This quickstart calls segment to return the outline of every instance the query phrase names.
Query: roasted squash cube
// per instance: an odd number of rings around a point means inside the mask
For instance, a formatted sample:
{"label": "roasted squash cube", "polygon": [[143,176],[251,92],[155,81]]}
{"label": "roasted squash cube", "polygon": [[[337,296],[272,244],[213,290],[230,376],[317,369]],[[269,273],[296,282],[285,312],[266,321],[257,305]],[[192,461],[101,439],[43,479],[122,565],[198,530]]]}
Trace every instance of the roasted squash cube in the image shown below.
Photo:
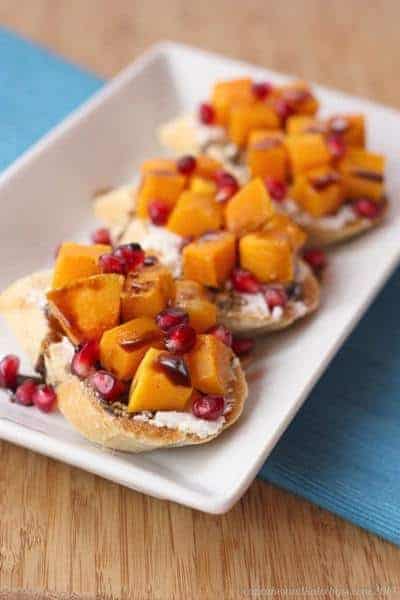
{"label": "roasted squash cube", "polygon": [[181,308],[188,313],[190,325],[199,333],[205,332],[216,324],[217,316],[217,312],[216,305],[210,301],[205,288],[196,281],[183,279],[176,281],[176,286],[175,305]]}
{"label": "roasted squash cube", "polygon": [[263,182],[259,177],[252,180],[241,188],[228,202],[225,209],[225,218],[226,228],[230,231],[239,234],[256,229],[263,225],[275,212],[273,205],[268,192]]}
{"label": "roasted squash cube", "polygon": [[137,206],[136,211],[139,218],[148,218],[148,203],[155,199],[162,200],[172,209],[177,201],[186,184],[186,178],[182,175],[176,173],[164,172],[148,172],[143,178],[137,197]]}
{"label": "roasted squash cube", "polygon": [[183,249],[183,271],[185,279],[191,279],[203,285],[217,288],[223,284],[229,276],[235,264],[236,252],[235,241],[235,237],[232,233],[226,232],[208,235],[189,244]]}
{"label": "roasted squash cube", "polygon": [[339,174],[329,167],[325,168],[314,169],[305,174],[296,175],[291,191],[292,197],[301,208],[316,218],[335,213],[345,201],[345,197],[342,178]]}
{"label": "roasted squash cube", "polygon": [[382,155],[370,152],[360,148],[350,148],[343,159],[340,163],[339,168],[343,176],[343,181],[345,192],[347,198],[355,199],[364,196],[368,197],[377,202],[381,202],[384,197],[384,179],[385,159]]}
{"label": "roasted squash cube", "polygon": [[196,176],[191,179],[190,186],[190,190],[195,193],[204,195],[209,196],[215,196],[217,190],[217,186],[215,182],[209,179],[204,178],[202,177]]}
{"label": "roasted squash cube", "polygon": [[222,168],[222,164],[217,160],[207,155],[201,154],[196,157],[196,167],[193,175],[206,179],[213,179],[216,172]]}
{"label": "roasted squash cube", "polygon": [[110,274],[100,274],[75,281],[61,288],[54,289],[47,293],[48,306],[51,316],[56,319],[62,329],[75,345],[93,339],[99,339],[105,331],[118,325],[120,313],[120,297],[124,279],[122,275]]}
{"label": "roasted squash cube", "polygon": [[286,141],[291,169],[294,175],[308,171],[308,170],[329,164],[331,160],[331,156],[325,139],[322,134],[306,133],[302,135],[287,136]]}
{"label": "roasted squash cube", "polygon": [[140,170],[142,177],[149,173],[168,173],[170,174],[177,173],[177,164],[176,160],[167,158],[157,158],[153,159],[149,159],[145,161],[141,164]]}
{"label": "roasted squash cube", "polygon": [[150,348],[145,355],[138,368],[130,388],[128,410],[130,412],[174,410],[183,411],[187,402],[191,396],[193,389],[190,385],[180,385],[173,381],[163,369],[159,365],[158,360],[160,355],[166,352],[155,348]]}
{"label": "roasted squash cube", "polygon": [[286,235],[288,238],[294,251],[299,250],[304,245],[307,238],[307,235],[303,229],[298,225],[288,216],[282,213],[277,213],[268,220],[263,229],[266,231],[273,231],[280,232]]}
{"label": "roasted squash cube", "polygon": [[233,106],[230,112],[228,127],[228,133],[230,138],[233,143],[240,147],[246,146],[249,135],[252,131],[259,129],[264,129],[271,130],[278,129],[280,125],[280,120],[273,108],[264,102],[258,102],[253,104]]}
{"label": "roasted squash cube", "polygon": [[280,132],[256,130],[250,134],[249,139],[246,158],[248,167],[252,177],[264,177],[269,176],[281,180],[286,179],[288,172],[288,156],[283,134]]}
{"label": "roasted squash cube", "polygon": [[359,147],[361,148],[365,146],[365,119],[363,114],[351,114],[349,115],[337,115],[332,117],[327,120],[327,124],[328,132],[335,135],[340,135],[347,146],[354,147]]}
{"label": "roasted squash cube", "polygon": [[257,277],[261,282],[268,283],[287,283],[293,280],[294,272],[294,259],[293,250],[288,236],[281,232],[272,230],[248,234],[241,238],[239,243],[240,263],[241,267],[249,271]]}
{"label": "roasted squash cube", "polygon": [[161,333],[154,320],[147,317],[140,317],[108,330],[103,333],[100,342],[100,361],[102,366],[107,370],[114,374],[119,380],[128,380],[132,379],[141,361],[149,348],[161,341]]}
{"label": "roasted squash cube", "polygon": [[63,243],[58,252],[53,275],[52,288],[58,288],[69,284],[78,279],[101,273],[98,261],[101,255],[111,252],[111,246],[101,244],[83,245],[70,242]]}
{"label": "roasted squash cube", "polygon": [[186,360],[188,365],[192,383],[194,389],[206,394],[224,394],[227,392],[233,376],[232,367],[232,352],[227,346],[213,335],[198,335],[196,344],[192,351],[186,355]]}
{"label": "roasted squash cube", "polygon": [[316,120],[314,117],[300,114],[295,114],[287,119],[286,124],[286,133],[289,135],[294,135],[308,133],[325,133],[326,129],[325,125],[321,122]]}
{"label": "roasted squash cube", "polygon": [[168,268],[161,265],[156,265],[152,267],[144,267],[142,270],[129,273],[126,279],[121,297],[121,316],[123,322],[128,321],[141,316],[154,317],[167,306],[168,302],[173,299],[175,292],[175,284],[171,273]]}
{"label": "roasted squash cube", "polygon": [[167,224],[167,228],[171,231],[184,237],[197,237],[207,232],[218,230],[222,226],[223,218],[223,211],[222,207],[213,197],[195,193],[189,190],[182,193],[169,218]]}
{"label": "roasted squash cube", "polygon": [[250,104],[256,101],[252,89],[252,80],[249,78],[242,78],[233,80],[217,82],[214,87],[212,95],[212,104],[215,114],[217,124],[224,126],[228,124],[231,107],[240,104]]}

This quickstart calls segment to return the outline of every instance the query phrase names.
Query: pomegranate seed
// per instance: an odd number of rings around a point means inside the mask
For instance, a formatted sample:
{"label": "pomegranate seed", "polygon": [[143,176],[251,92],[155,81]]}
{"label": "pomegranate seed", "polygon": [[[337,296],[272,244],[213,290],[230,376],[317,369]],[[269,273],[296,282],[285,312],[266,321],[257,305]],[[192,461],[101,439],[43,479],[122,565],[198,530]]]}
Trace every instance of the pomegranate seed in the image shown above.
{"label": "pomegranate seed", "polygon": [[17,378],[19,370],[20,365],[20,361],[18,357],[10,354],[5,356],[0,362],[0,387],[15,389],[17,382]]}
{"label": "pomegranate seed", "polygon": [[265,184],[267,188],[270,195],[275,201],[280,202],[285,198],[287,191],[287,186],[285,182],[272,177],[267,176],[265,179]]}
{"label": "pomegranate seed", "polygon": [[164,352],[160,354],[157,360],[157,364],[172,381],[175,385],[190,386],[191,384],[190,374],[186,363],[183,357]]}
{"label": "pomegranate seed", "polygon": [[216,184],[219,189],[225,186],[226,185],[238,185],[237,178],[229,172],[225,170],[217,170],[214,176],[214,179]]}
{"label": "pomegranate seed", "polygon": [[150,218],[153,224],[159,226],[165,225],[168,219],[171,209],[167,203],[162,200],[154,200],[149,203],[148,208]]}
{"label": "pomegranate seed", "polygon": [[42,411],[47,413],[51,411],[55,405],[56,399],[56,394],[54,388],[50,385],[39,385],[35,390],[32,397],[34,405]]}
{"label": "pomegranate seed", "polygon": [[125,387],[123,383],[117,379],[110,373],[104,370],[98,370],[91,374],[89,378],[89,382],[100,395],[105,399],[109,401],[115,400],[118,397],[125,391]]}
{"label": "pomegranate seed", "polygon": [[71,367],[71,372],[81,378],[87,378],[94,369],[95,365],[99,359],[99,346],[97,341],[93,340],[92,341],[86,342],[80,349],[76,351],[72,360]]}
{"label": "pomegranate seed", "polygon": [[238,356],[242,356],[250,353],[253,349],[254,345],[254,341],[249,338],[234,338],[232,344],[232,349],[234,353]]}
{"label": "pomegranate seed", "polygon": [[223,397],[221,396],[206,395],[197,397],[193,402],[192,407],[192,411],[195,416],[202,419],[213,421],[219,418],[223,414],[225,406],[225,402]]}
{"label": "pomegranate seed", "polygon": [[284,308],[286,305],[288,300],[286,292],[283,288],[273,287],[267,287],[264,292],[264,297],[269,309],[272,310],[276,307],[280,307]]}
{"label": "pomegranate seed", "polygon": [[91,238],[92,242],[95,244],[100,244],[111,245],[112,243],[109,229],[105,228],[98,228],[92,233]]}
{"label": "pomegranate seed", "polygon": [[327,140],[328,149],[333,158],[337,159],[343,157],[346,151],[346,145],[343,139],[340,135],[330,135]]}
{"label": "pomegranate seed", "polygon": [[200,104],[199,109],[199,119],[202,124],[206,125],[210,125],[214,123],[215,117],[215,113],[213,108],[211,104],[204,102]]}
{"label": "pomegranate seed", "polygon": [[313,249],[306,250],[303,255],[303,258],[316,273],[320,273],[327,265],[327,260],[325,252],[321,249],[315,248],[311,248]]}
{"label": "pomegranate seed", "polygon": [[375,202],[368,198],[360,198],[355,201],[353,205],[355,210],[359,216],[370,219],[374,219],[379,215],[380,211],[380,207]]}
{"label": "pomegranate seed", "polygon": [[102,273],[114,273],[123,274],[125,271],[125,265],[123,259],[119,257],[112,254],[105,254],[100,256],[99,261],[99,265]]}
{"label": "pomegranate seed", "polygon": [[259,281],[248,271],[240,269],[235,269],[232,274],[231,277],[232,284],[235,290],[239,292],[253,294],[259,292],[261,287]]}
{"label": "pomegranate seed", "polygon": [[187,312],[182,309],[178,307],[171,307],[159,312],[155,319],[158,326],[164,333],[166,333],[175,327],[182,324],[187,325],[189,321],[189,317]]}
{"label": "pomegranate seed", "polygon": [[196,158],[191,155],[185,155],[177,160],[177,166],[178,172],[184,175],[190,175],[195,171],[197,162],[196,163]]}
{"label": "pomegranate seed", "polygon": [[176,353],[179,354],[186,353],[192,349],[196,342],[196,332],[192,326],[186,324],[182,324],[175,327],[168,331],[165,341],[165,345],[168,351],[174,354]]}
{"label": "pomegranate seed", "polygon": [[254,82],[252,85],[252,91],[256,98],[260,100],[264,100],[270,93],[272,90],[272,84],[269,82]]}
{"label": "pomegranate seed", "polygon": [[122,259],[124,263],[125,271],[127,273],[136,269],[143,264],[145,257],[145,253],[141,247],[139,243],[130,243],[119,246],[114,250],[113,255],[117,257]]}
{"label": "pomegranate seed", "polygon": [[215,195],[215,200],[220,203],[224,203],[231,199],[237,192],[239,189],[239,187],[237,183],[233,184],[226,184],[221,187],[217,192],[216,197]]}
{"label": "pomegranate seed", "polygon": [[276,101],[275,105],[275,109],[279,117],[281,118],[282,122],[285,122],[290,116],[294,114],[295,110],[292,104],[286,100],[282,98],[280,98]]}
{"label": "pomegranate seed", "polygon": [[33,396],[36,391],[37,387],[37,383],[32,379],[27,379],[17,387],[15,394],[16,401],[17,403],[25,406],[29,406],[33,405]]}
{"label": "pomegranate seed", "polygon": [[222,342],[229,347],[233,346],[232,345],[233,337],[231,331],[223,325],[221,324],[217,325],[210,329],[207,333],[213,335]]}

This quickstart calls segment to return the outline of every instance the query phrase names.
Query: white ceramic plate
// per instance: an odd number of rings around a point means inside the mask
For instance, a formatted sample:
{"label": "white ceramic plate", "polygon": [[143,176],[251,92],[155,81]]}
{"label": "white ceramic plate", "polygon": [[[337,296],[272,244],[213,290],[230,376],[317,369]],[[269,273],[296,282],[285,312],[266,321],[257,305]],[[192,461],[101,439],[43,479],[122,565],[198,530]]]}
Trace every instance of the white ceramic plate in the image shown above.
{"label": "white ceramic plate", "polygon": [[[391,213],[386,224],[375,231],[334,251],[325,282],[322,308],[316,316],[286,332],[267,339],[249,373],[250,395],[243,416],[237,425],[212,443],[198,447],[161,451],[136,456],[102,450],[85,441],[57,414],[49,415],[0,401],[0,437],[85,469],[137,490],[213,513],[226,512],[242,495],[332,358],[399,261],[400,253],[399,160],[400,114],[391,109],[317,86],[316,90],[325,111],[361,111],[368,116],[369,147],[390,157],[387,172],[389,195],[392,201]],[[129,67],[87,103],[37,144],[0,177],[1,288],[16,278],[49,264],[55,247],[62,239],[86,239],[93,226],[90,201],[93,190],[129,180],[142,159],[159,153],[155,128],[168,119],[194,108],[197,102],[207,97],[213,80],[246,74],[282,83],[286,77],[249,65],[172,43],[157,46]],[[19,350],[13,338],[2,327],[0,338],[0,355]]]}

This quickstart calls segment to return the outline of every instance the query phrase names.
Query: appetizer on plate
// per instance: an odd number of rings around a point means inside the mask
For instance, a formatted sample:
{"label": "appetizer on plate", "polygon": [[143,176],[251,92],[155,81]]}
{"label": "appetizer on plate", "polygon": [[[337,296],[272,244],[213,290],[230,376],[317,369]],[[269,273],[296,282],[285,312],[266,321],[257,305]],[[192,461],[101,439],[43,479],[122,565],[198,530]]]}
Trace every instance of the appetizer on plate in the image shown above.
{"label": "appetizer on plate", "polygon": [[387,208],[384,185],[384,157],[365,148],[365,120],[362,114],[344,114],[322,119],[316,117],[319,105],[310,88],[303,81],[284,86],[275,86],[267,82],[254,82],[248,78],[218,82],[214,86],[210,102],[202,103],[195,115],[184,115],[163,126],[160,131],[160,138],[163,145],[178,154],[185,152],[202,153],[217,159],[243,183],[256,176],[264,178],[274,201],[280,211],[288,214],[309,233],[308,243],[328,245],[346,240],[375,226],[384,218]]}
{"label": "appetizer on plate", "polygon": [[193,295],[206,293],[218,308],[217,320],[236,333],[262,334],[273,330],[285,328],[316,309],[319,303],[319,284],[312,271],[302,257],[302,248],[306,240],[306,234],[291,218],[277,210],[262,179],[257,177],[241,187],[233,175],[221,169],[220,162],[203,155],[196,157],[188,155],[177,159],[156,159],[145,162],[141,170],[141,180],[136,188],[130,190],[131,208],[127,210],[124,187],[96,199],[95,214],[112,228],[116,223],[115,212],[118,216],[118,243],[140,243],[147,252],[154,255],[176,275],[191,281],[191,289],[177,281],[178,298],[189,298]]}
{"label": "appetizer on plate", "polygon": [[0,310],[43,379],[18,377],[18,360],[10,355],[0,361],[0,385],[14,391],[16,401],[22,404],[35,404],[44,410],[50,410],[55,401],[55,388],[59,409],[85,438],[104,446],[130,452],[140,452],[158,448],[206,443],[216,437],[240,417],[247,394],[246,380],[239,361],[232,349],[232,337],[226,329],[216,326],[216,310],[198,285],[190,301],[178,302],[184,288],[194,283],[183,280],[175,282],[172,274],[153,257],[148,257],[137,243],[114,248],[101,244],[84,245],[67,242],[60,247],[53,271],[38,272],[17,281],[0,295]]}

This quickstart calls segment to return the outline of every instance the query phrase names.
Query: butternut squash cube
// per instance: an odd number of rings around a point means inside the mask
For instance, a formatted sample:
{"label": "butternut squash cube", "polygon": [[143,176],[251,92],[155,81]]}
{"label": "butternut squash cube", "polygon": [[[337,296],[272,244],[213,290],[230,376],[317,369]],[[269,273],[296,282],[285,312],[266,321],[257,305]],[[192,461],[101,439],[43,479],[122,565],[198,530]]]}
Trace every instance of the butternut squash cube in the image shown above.
{"label": "butternut squash cube", "polygon": [[327,120],[327,127],[329,132],[340,135],[347,146],[363,148],[365,145],[365,119],[363,114],[350,114],[348,115],[336,115]]}
{"label": "butternut squash cube", "polygon": [[206,289],[196,281],[183,279],[184,280],[177,280],[175,285],[176,289],[175,301],[175,305],[181,308],[188,313],[190,324],[198,333],[203,333],[215,325],[217,318],[217,312],[216,305],[209,300]]}
{"label": "butternut squash cube", "polygon": [[158,364],[158,357],[166,351],[154,348],[150,348],[146,353],[137,370],[130,389],[128,409],[129,412],[172,410],[183,411],[187,402],[191,396],[193,389],[191,386],[180,385],[176,384]]}
{"label": "butternut squash cube", "polygon": [[183,271],[185,279],[191,279],[203,285],[213,287],[220,287],[228,278],[235,264],[236,252],[235,241],[235,237],[232,233],[226,232],[222,232],[217,234],[212,234],[199,239],[185,246],[182,253],[183,261]]}
{"label": "butternut squash cube", "polygon": [[286,140],[286,144],[288,152],[291,169],[294,175],[308,171],[308,170],[329,164],[331,160],[331,156],[325,138],[322,134],[314,133],[306,133],[301,135],[287,136]]}
{"label": "butternut squash cube", "polygon": [[298,251],[305,243],[307,236],[304,230],[300,227],[288,216],[282,213],[277,213],[268,220],[263,229],[266,231],[271,231],[280,232],[287,236],[294,251]]}
{"label": "butternut squash cube", "polygon": [[222,207],[213,197],[195,193],[189,190],[182,193],[169,218],[167,224],[167,228],[171,231],[184,237],[197,237],[207,232],[218,230],[222,226],[223,218],[223,211]]}
{"label": "butternut squash cube", "polygon": [[222,169],[222,164],[217,160],[207,155],[201,154],[196,157],[196,167],[193,175],[206,179],[213,179],[214,175],[218,170]]}
{"label": "butternut squash cube", "polygon": [[274,214],[275,210],[266,187],[260,177],[252,180],[241,188],[228,202],[225,209],[225,218],[226,228],[233,233],[238,234],[257,229],[261,226]]}
{"label": "butternut squash cube", "polygon": [[153,320],[147,317],[140,317],[108,330],[103,333],[100,342],[100,361],[102,366],[107,370],[114,374],[119,380],[128,380],[132,379],[141,361],[149,348],[159,342],[161,342],[161,332]]}
{"label": "butternut squash cube", "polygon": [[257,130],[250,133],[246,158],[248,167],[252,177],[264,177],[269,176],[281,180],[285,180],[288,173],[288,156],[283,134],[279,132],[261,130]]}
{"label": "butternut squash cube", "polygon": [[378,203],[382,201],[384,197],[384,179],[385,159],[382,155],[370,152],[360,148],[350,148],[347,152],[343,160],[340,162],[339,169],[343,176],[343,181],[345,192],[347,198],[355,199],[364,196],[368,197]]}
{"label": "butternut squash cube", "polygon": [[177,164],[176,160],[167,158],[156,158],[154,159],[149,159],[143,162],[140,169],[141,175],[144,176],[149,173],[177,173]]}
{"label": "butternut squash cube", "polygon": [[162,200],[172,209],[177,201],[186,184],[186,178],[178,173],[162,172],[149,172],[144,177],[137,196],[137,206],[136,211],[139,218],[148,218],[148,205],[150,201],[157,199]]}
{"label": "butternut squash cube", "polygon": [[227,346],[213,335],[198,335],[195,347],[186,356],[193,388],[203,393],[208,394],[224,394],[228,391],[229,385],[232,380],[232,352]]}
{"label": "butternut squash cube", "polygon": [[250,104],[255,102],[255,98],[252,89],[252,80],[249,78],[242,78],[233,80],[217,82],[214,87],[211,101],[215,114],[217,124],[224,126],[228,124],[229,117],[232,106],[240,104]]}
{"label": "butternut squash cube", "polygon": [[69,284],[78,279],[101,273],[98,262],[100,255],[111,252],[111,246],[102,244],[84,245],[78,244],[71,242],[65,242],[59,249],[53,274],[52,284],[52,288],[59,288]]}
{"label": "butternut squash cube", "polygon": [[286,133],[289,135],[294,135],[308,133],[324,133],[326,129],[325,125],[321,122],[316,120],[314,117],[306,115],[296,114],[287,119],[286,124]]}
{"label": "butternut squash cube", "polygon": [[216,183],[209,179],[204,178],[202,177],[196,176],[191,179],[190,186],[190,190],[195,193],[204,195],[209,196],[215,196],[217,189]]}
{"label": "butternut squash cube", "polygon": [[126,279],[121,296],[121,316],[123,322],[129,321],[135,318],[144,316],[151,317],[155,317],[160,311],[164,309],[175,294],[175,284],[171,273],[168,268],[161,265],[156,265],[152,267],[143,267],[142,270],[129,273]]}
{"label": "butternut squash cube", "polygon": [[228,133],[232,142],[241,148],[246,145],[250,134],[253,130],[262,129],[274,130],[280,128],[280,121],[275,109],[264,102],[258,102],[253,104],[233,106],[230,112],[228,127]]}
{"label": "butternut squash cube", "polygon": [[293,250],[289,238],[284,234],[273,230],[247,234],[241,238],[239,245],[240,261],[241,267],[253,273],[261,282],[268,283],[288,283],[292,281],[294,276],[294,261]]}
{"label": "butternut squash cube", "polygon": [[292,197],[301,208],[316,218],[335,213],[345,201],[345,197],[342,178],[339,174],[329,167],[327,168],[313,169],[306,174],[302,174],[295,177],[291,192]]}
{"label": "butternut squash cube", "polygon": [[124,279],[122,275],[112,274],[100,274],[75,281],[61,288],[54,289],[47,293],[47,297],[50,314],[56,319],[62,329],[75,345],[93,339],[99,339],[105,331],[118,325],[120,313],[120,297]]}

